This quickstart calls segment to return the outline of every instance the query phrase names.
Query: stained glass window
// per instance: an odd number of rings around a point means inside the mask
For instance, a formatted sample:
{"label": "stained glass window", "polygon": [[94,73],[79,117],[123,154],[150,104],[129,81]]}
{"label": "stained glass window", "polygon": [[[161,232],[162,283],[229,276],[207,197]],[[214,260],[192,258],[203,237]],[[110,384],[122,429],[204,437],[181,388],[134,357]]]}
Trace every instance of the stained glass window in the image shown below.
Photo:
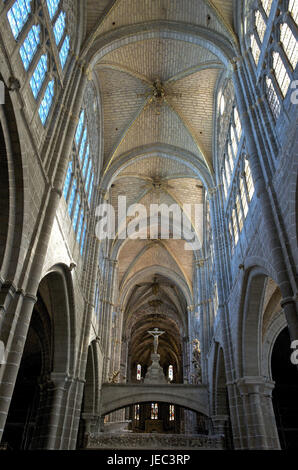
{"label": "stained glass window", "polygon": [[52,79],[48,84],[44,97],[40,105],[39,110],[39,114],[42,124],[44,125],[45,123],[50,110],[53,99],[54,93],[54,79]]}
{"label": "stained glass window", "polygon": [[140,405],[138,404],[136,405],[135,406],[135,410],[134,419],[138,421],[140,418]]}
{"label": "stained glass window", "polygon": [[82,160],[85,148],[85,146],[87,138],[87,128],[85,128],[82,139],[80,147],[79,156],[81,162]]}
{"label": "stained glass window", "polygon": [[85,179],[87,167],[89,162],[89,146],[88,144],[85,155],[84,163],[82,171],[83,178]]}
{"label": "stained glass window", "polygon": [[139,363],[137,366],[137,380],[141,380],[141,366]]}
{"label": "stained glass window", "polygon": [[269,16],[271,9],[272,5],[272,1],[274,0],[262,0],[262,4],[265,12],[267,16]]}
{"label": "stained glass window", "polygon": [[268,102],[270,106],[272,112],[275,118],[276,119],[277,119],[280,113],[281,107],[280,102],[277,95],[270,77],[266,77],[266,91]]}
{"label": "stained glass window", "polygon": [[84,217],[84,211],[82,207],[81,211],[78,227],[77,236],[77,240],[79,243],[80,239],[83,225]]}
{"label": "stained glass window", "polygon": [[81,242],[81,247],[80,252],[82,256],[84,248],[84,247],[86,235],[87,226],[86,222],[84,226],[83,234]]}
{"label": "stained glass window", "polygon": [[256,65],[258,64],[260,55],[260,49],[257,42],[254,34],[252,34],[251,37],[251,42],[252,54]]}
{"label": "stained glass window", "polygon": [[64,198],[67,199],[68,192],[70,184],[72,173],[72,161],[70,161],[68,167],[67,173],[64,186],[63,193]]}
{"label": "stained glass window", "polygon": [[290,84],[290,78],[288,74],[280,56],[278,52],[273,52],[273,66],[275,73],[275,75],[281,91],[283,95],[283,97],[285,97]]}
{"label": "stained glass window", "polygon": [[59,57],[60,59],[62,70],[64,67],[69,53],[70,47],[70,39],[68,35],[65,38],[60,51],[59,53]]}
{"label": "stained glass window", "polygon": [[283,48],[292,67],[294,71],[295,69],[297,64],[298,58],[298,51],[297,42],[291,30],[288,25],[285,23],[281,25],[280,29],[281,33],[280,38]]}
{"label": "stained glass window", "polygon": [[23,28],[28,19],[29,14],[31,11],[31,0],[17,0],[10,9],[7,14],[8,19],[14,38],[16,39]]}
{"label": "stained glass window", "polygon": [[78,146],[80,139],[82,132],[84,121],[84,110],[82,110],[80,115],[78,124],[75,137],[75,141]]}
{"label": "stained glass window", "polygon": [[92,177],[90,185],[88,198],[89,206],[91,202],[92,193],[93,189],[94,175],[92,175]]}
{"label": "stained glass window", "polygon": [[169,421],[174,421],[175,419],[175,409],[174,405],[170,405],[169,408]]}
{"label": "stained glass window", "polygon": [[20,55],[22,59],[25,69],[26,70],[28,70],[30,64],[36,52],[38,45],[40,42],[40,31],[41,33],[40,25],[33,25],[28,34],[24,42],[20,48]]}
{"label": "stained glass window", "polygon": [[30,80],[30,84],[33,94],[36,100],[37,97],[46,75],[47,69],[47,54],[45,54],[41,56],[39,61],[33,74]]}
{"label": "stained glass window", "polygon": [[157,420],[158,418],[158,404],[156,403],[152,403],[151,406],[151,419],[153,420]]}
{"label": "stained glass window", "polygon": [[72,186],[72,188],[69,200],[68,211],[71,216],[71,214],[75,198],[76,193],[76,189],[77,185],[76,179],[74,179]]}
{"label": "stained glass window", "polygon": [[78,219],[80,207],[81,200],[80,199],[80,195],[78,195],[77,198],[75,208],[73,219],[73,227],[75,231]]}
{"label": "stained glass window", "polygon": [[264,37],[266,29],[266,24],[260,11],[258,10],[255,14],[255,22],[257,31],[261,42],[263,42]]}
{"label": "stained glass window", "polygon": [[58,8],[60,1],[61,0],[47,0],[47,4],[49,13],[51,19],[53,19],[54,16]]}
{"label": "stained glass window", "polygon": [[288,6],[289,11],[291,14],[293,18],[296,23],[298,22],[298,4],[297,0],[289,0],[289,8]]}
{"label": "stained glass window", "polygon": [[250,200],[250,202],[252,198],[255,190],[250,167],[248,160],[246,158],[245,163],[245,174],[247,187]]}
{"label": "stained glass window", "polygon": [[59,44],[62,38],[65,28],[65,22],[66,14],[65,12],[61,12],[58,17],[55,23],[53,30],[57,46]]}

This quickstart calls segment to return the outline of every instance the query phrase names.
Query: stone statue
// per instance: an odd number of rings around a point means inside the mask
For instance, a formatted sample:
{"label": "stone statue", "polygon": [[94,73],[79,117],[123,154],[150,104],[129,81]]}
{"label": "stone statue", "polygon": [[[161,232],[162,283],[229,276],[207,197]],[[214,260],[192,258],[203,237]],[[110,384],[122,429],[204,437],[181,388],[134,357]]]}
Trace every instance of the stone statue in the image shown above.
{"label": "stone statue", "polygon": [[192,375],[193,381],[196,384],[200,383],[202,378],[201,361],[201,357],[200,342],[198,339],[194,339],[193,342],[193,357],[192,361],[194,368],[194,374]]}
{"label": "stone statue", "polygon": [[158,337],[163,334],[165,333],[165,331],[161,331],[157,328],[153,328],[155,329],[147,332],[154,337],[154,354],[157,354],[158,344]]}

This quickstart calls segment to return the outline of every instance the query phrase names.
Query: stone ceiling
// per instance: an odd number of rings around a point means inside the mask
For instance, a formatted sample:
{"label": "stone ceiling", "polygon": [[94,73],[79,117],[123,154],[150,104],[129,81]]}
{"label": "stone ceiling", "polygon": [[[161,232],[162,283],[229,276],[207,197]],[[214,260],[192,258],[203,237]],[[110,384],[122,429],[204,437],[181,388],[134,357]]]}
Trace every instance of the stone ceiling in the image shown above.
{"label": "stone ceiling", "polygon": [[[127,205],[142,202],[148,209],[151,203],[165,204],[202,203],[204,196],[204,191],[200,176],[192,168],[187,159],[191,159],[213,177],[213,139],[215,116],[214,96],[217,84],[225,67],[213,47],[188,41],[178,34],[163,34],[163,27],[181,25],[191,31],[198,27],[223,39],[223,43],[236,44],[233,28],[233,0],[87,0],[85,36],[83,47],[85,52],[100,40],[121,33],[123,40],[116,46],[113,38],[94,66],[94,76],[98,83],[103,113],[103,143],[102,148],[103,176],[112,171],[108,183],[108,197],[117,211],[118,195],[127,196]],[[125,312],[127,333],[134,336],[134,354],[144,354],[144,350],[138,346],[149,327],[157,326],[166,328],[163,316],[166,312],[176,325],[169,326],[169,335],[174,336],[175,327],[181,334],[186,331],[187,305],[192,301],[193,251],[184,251],[184,240],[125,240],[117,254],[119,265],[119,286],[123,301],[121,307]],[[155,295],[150,286],[158,276],[160,286]],[[147,318],[144,324],[136,331],[135,324]],[[153,300],[162,302],[156,310],[152,306]],[[132,30],[135,25],[139,32],[134,40]],[[177,343],[172,349],[179,352],[181,346]],[[160,314],[160,324],[156,319]]]}

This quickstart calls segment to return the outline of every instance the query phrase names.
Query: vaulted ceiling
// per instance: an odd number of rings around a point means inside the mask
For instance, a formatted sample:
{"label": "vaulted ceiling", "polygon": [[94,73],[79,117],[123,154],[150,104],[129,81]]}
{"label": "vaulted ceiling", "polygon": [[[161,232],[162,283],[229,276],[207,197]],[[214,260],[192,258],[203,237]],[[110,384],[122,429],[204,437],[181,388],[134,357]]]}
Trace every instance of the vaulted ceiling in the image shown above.
{"label": "vaulted ceiling", "polygon": [[[164,204],[202,203],[206,189],[206,174],[213,181],[214,124],[216,117],[215,94],[219,80],[226,66],[219,45],[222,41],[222,51],[235,50],[237,41],[233,28],[233,0],[86,0],[85,36],[82,49],[85,56],[92,50],[93,76],[98,83],[103,121],[102,170],[105,189],[117,212],[118,195],[127,196],[127,204],[142,203],[147,209],[153,203]],[[116,253],[119,264],[119,285],[122,307],[125,312],[126,333],[134,337],[133,353],[143,355],[138,345],[145,339],[147,328],[161,325],[166,328],[162,315],[167,315],[171,322],[168,327],[173,338],[177,332],[183,336],[187,329],[187,307],[192,301],[194,252],[185,250],[184,240],[125,240],[119,245],[117,238],[112,245],[111,252]],[[159,290],[152,291],[151,286],[158,278]],[[165,356],[166,340],[162,339],[160,348]],[[181,351],[179,340],[173,351]],[[137,323],[141,328],[136,331]]]}

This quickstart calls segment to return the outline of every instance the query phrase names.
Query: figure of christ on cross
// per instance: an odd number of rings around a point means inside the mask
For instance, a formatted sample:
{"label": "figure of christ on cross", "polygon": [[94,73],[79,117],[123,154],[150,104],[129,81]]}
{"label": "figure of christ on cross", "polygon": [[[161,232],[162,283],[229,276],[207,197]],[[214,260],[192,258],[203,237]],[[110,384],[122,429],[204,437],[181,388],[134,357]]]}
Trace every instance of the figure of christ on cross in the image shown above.
{"label": "figure of christ on cross", "polygon": [[166,332],[164,331],[162,331],[157,328],[153,328],[155,329],[147,332],[154,337],[154,354],[157,354],[158,344],[158,337]]}

